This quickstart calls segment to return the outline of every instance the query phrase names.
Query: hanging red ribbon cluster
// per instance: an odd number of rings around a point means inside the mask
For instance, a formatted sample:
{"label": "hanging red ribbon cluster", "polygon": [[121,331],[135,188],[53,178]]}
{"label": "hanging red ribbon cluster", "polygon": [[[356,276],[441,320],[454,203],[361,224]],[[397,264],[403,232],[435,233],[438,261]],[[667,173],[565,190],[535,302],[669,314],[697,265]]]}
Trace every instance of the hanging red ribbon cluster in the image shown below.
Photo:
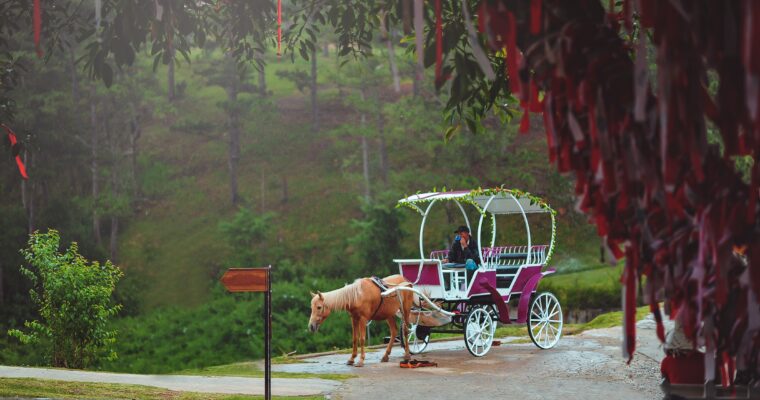
{"label": "hanging red ribbon cluster", "polygon": [[[635,353],[635,309],[640,289],[655,315],[657,336],[663,341],[665,335],[657,302],[665,299],[688,337],[710,349],[706,363],[722,361],[721,372],[733,380],[732,366],[760,374],[760,244],[758,206],[760,163],[753,164],[751,184],[745,184],[735,169],[732,156],[749,154],[760,158],[760,60],[760,2],[751,0],[735,1],[672,2],[651,0],[623,0],[621,11],[605,10],[597,0],[531,0],[529,19],[525,8],[515,10],[513,1],[483,2],[479,14],[481,32],[487,32],[491,46],[497,50],[506,48],[509,85],[526,111],[542,108],[550,158],[560,172],[575,173],[579,209],[588,214],[612,259],[627,258],[622,281],[624,292],[624,351],[630,357]],[[647,41],[650,36],[658,57],[657,93],[653,92],[648,81]],[[708,145],[705,115],[720,131],[725,148],[723,155],[715,146]],[[708,70],[717,72],[718,91],[711,95],[704,85]],[[638,14],[641,30],[631,44],[622,38],[632,36],[634,11]],[[746,248],[746,264],[733,252],[736,246]],[[524,116],[520,129],[526,129],[528,121]],[[636,49],[635,62],[631,58],[631,49]],[[623,27],[629,30],[628,36],[619,32]],[[519,49],[527,52],[523,61]],[[515,32],[531,32],[518,37]]]}
{"label": "hanging red ribbon cluster", "polygon": [[[517,39],[518,25],[513,12],[497,3],[482,2],[478,12],[478,19],[480,32],[489,34],[489,42],[494,50],[506,49],[506,58],[505,62],[510,91],[519,96],[523,114],[519,129],[520,133],[528,133],[530,128],[530,112],[541,112],[544,106],[539,100],[539,92],[537,86],[531,81],[522,84],[520,74],[520,67],[522,63],[522,53],[517,45]],[[530,33],[536,35],[540,32],[542,21],[542,0],[531,0],[530,15]]]}
{"label": "hanging red ribbon cluster", "polygon": [[41,33],[41,11],[40,0],[34,0],[33,5],[33,19],[34,41],[37,56],[41,58],[43,54],[40,41]]}
{"label": "hanging red ribbon cluster", "polygon": [[16,134],[7,126],[3,124],[0,124],[0,128],[1,127],[5,130],[9,141],[11,146],[12,155],[14,156],[17,166],[21,175],[25,179],[29,178],[22,160],[20,154],[20,143],[18,142]]}

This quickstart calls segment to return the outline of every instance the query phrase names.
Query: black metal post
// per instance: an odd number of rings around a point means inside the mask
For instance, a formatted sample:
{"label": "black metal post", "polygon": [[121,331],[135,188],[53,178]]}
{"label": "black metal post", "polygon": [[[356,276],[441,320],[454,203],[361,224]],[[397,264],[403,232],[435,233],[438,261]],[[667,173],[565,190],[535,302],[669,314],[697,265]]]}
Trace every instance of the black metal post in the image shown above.
{"label": "black metal post", "polygon": [[267,277],[266,281],[267,289],[265,293],[265,305],[264,303],[265,321],[265,400],[271,400],[271,320],[272,315],[271,310],[271,265],[267,267]]}

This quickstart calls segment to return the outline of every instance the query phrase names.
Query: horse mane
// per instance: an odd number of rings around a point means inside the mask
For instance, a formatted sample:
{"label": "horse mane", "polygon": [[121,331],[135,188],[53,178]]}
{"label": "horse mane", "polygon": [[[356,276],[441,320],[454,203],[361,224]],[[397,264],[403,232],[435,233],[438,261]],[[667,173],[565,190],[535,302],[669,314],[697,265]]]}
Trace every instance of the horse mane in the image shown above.
{"label": "horse mane", "polygon": [[358,303],[362,295],[362,287],[361,289],[362,278],[358,278],[353,283],[348,284],[341,288],[333,290],[329,292],[322,293],[324,300],[324,304],[328,307],[335,310],[347,310],[354,305]]}

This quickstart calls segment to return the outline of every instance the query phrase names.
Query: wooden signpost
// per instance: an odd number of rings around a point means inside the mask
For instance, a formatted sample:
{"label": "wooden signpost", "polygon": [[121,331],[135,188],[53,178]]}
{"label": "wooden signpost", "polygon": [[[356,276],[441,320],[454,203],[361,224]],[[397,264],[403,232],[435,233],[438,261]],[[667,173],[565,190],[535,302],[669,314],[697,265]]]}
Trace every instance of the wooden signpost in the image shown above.
{"label": "wooden signpost", "polygon": [[265,400],[271,400],[271,394],[271,304],[271,265],[264,268],[231,268],[226,271],[222,277],[221,282],[229,292],[265,292],[265,297],[264,311],[265,329]]}

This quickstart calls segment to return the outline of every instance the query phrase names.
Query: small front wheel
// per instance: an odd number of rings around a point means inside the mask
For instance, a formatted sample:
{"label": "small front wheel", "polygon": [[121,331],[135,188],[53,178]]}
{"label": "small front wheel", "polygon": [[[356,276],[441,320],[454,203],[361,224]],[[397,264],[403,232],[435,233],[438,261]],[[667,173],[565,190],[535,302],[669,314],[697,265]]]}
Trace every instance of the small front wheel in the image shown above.
{"label": "small front wheel", "polygon": [[554,347],[558,342],[561,336],[563,325],[563,315],[559,301],[551,292],[543,292],[535,296],[531,301],[529,309],[530,314],[527,322],[529,335],[533,343],[538,347],[542,349],[548,349]]}
{"label": "small front wheel", "polygon": [[421,326],[417,324],[413,324],[409,329],[408,338],[408,342],[409,350],[410,354],[416,355],[422,353],[426,348],[429,342],[430,338],[430,327],[425,326]]}
{"label": "small front wheel", "polygon": [[489,311],[482,307],[476,306],[471,309],[467,316],[464,327],[465,335],[465,343],[468,350],[473,356],[480,357],[484,356],[490,349],[493,341],[496,325]]}

